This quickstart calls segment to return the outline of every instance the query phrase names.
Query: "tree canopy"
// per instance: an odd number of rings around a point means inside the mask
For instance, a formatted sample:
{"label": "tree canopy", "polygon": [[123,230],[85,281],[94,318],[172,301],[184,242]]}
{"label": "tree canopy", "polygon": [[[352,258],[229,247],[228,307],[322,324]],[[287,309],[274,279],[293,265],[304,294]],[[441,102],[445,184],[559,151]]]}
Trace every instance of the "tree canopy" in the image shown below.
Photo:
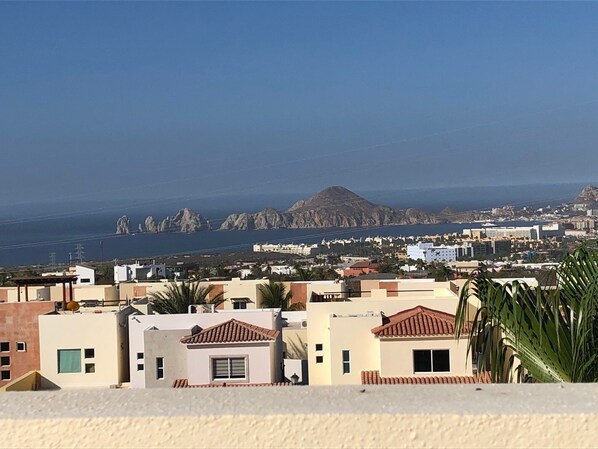
{"label": "tree canopy", "polygon": [[178,283],[173,282],[167,285],[167,290],[163,292],[154,292],[149,294],[154,311],[160,314],[173,314],[188,313],[189,307],[191,305],[211,304],[218,305],[224,301],[222,292],[211,296],[214,286],[210,285],[203,287],[198,283],[184,282]]}
{"label": "tree canopy", "polygon": [[263,284],[258,287],[262,296],[261,306],[265,308],[279,308],[283,311],[295,311],[304,309],[304,305],[300,303],[291,304],[292,293],[289,289],[288,293],[284,284],[280,282],[275,282],[271,281],[267,284]]}

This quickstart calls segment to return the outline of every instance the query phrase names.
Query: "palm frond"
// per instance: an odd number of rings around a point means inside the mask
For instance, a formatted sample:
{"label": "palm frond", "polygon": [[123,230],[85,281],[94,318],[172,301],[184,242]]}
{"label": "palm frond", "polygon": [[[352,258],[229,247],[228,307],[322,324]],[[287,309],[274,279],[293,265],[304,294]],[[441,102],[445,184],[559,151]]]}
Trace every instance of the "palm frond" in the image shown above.
{"label": "palm frond", "polygon": [[513,364],[519,362],[526,375],[539,382],[595,382],[598,377],[598,255],[582,247],[567,257],[557,271],[558,284],[556,289],[547,290],[517,282],[502,284],[492,281],[486,274],[478,274],[467,282],[461,294],[456,314],[458,337],[468,317],[469,299],[472,295],[479,299],[481,306],[471,322],[468,350],[478,353],[478,370],[490,371],[493,381],[509,381],[513,372]]}

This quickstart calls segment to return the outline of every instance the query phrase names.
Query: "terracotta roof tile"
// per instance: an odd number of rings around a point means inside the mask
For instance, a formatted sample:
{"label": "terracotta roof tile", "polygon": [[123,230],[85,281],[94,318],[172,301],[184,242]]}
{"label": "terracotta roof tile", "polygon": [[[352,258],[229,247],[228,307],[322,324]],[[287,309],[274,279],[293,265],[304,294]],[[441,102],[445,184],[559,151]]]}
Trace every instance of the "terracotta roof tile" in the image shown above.
{"label": "terracotta roof tile", "polygon": [[250,342],[271,341],[276,339],[279,334],[278,330],[269,329],[232,319],[223,323],[203,329],[199,332],[182,338],[181,342],[185,344],[205,344],[222,343],[245,342]]}
{"label": "terracotta roof tile", "polygon": [[212,388],[235,387],[254,387],[277,386],[291,386],[292,384],[287,382],[269,383],[227,383],[217,384],[195,385],[188,385],[188,379],[176,379],[173,383],[172,388]]}
{"label": "terracotta roof tile", "polygon": [[357,262],[350,266],[350,268],[356,269],[361,268],[370,268],[375,269],[379,267],[379,264],[367,261],[359,261],[361,262]]}
{"label": "terracotta roof tile", "polygon": [[[455,335],[455,316],[451,314],[431,309],[422,306],[418,306],[411,309],[405,310],[386,318],[386,323],[371,330],[377,337],[403,337],[424,336]],[[463,330],[468,333],[468,328]]]}
{"label": "terracotta roof tile", "polygon": [[424,376],[402,377],[381,377],[378,370],[374,371],[361,371],[361,382],[365,385],[380,385],[403,384],[462,384],[491,383],[489,374],[487,373],[477,376]]}

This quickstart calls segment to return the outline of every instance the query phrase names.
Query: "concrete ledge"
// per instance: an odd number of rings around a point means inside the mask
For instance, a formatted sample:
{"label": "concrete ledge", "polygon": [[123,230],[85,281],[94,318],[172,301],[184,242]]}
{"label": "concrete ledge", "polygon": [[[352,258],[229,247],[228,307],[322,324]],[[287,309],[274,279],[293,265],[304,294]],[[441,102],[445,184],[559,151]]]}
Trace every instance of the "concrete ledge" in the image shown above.
{"label": "concrete ledge", "polygon": [[511,385],[303,387],[171,390],[101,390],[6,393],[0,396],[0,446],[7,447],[119,448],[123,447],[166,448],[204,447],[243,448],[268,447],[308,448],[319,447],[455,447],[595,447],[598,443],[598,385]]}

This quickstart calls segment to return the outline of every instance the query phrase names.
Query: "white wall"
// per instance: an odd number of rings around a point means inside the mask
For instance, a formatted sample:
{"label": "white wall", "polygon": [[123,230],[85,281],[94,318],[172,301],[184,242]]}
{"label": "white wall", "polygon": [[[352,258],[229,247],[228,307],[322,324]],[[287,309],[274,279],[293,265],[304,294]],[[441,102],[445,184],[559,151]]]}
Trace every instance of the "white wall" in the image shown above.
{"label": "white wall", "polygon": [[247,357],[246,366],[247,378],[243,380],[226,380],[225,383],[271,383],[275,381],[271,376],[272,368],[270,354],[271,356],[270,343],[258,343],[209,345],[187,345],[187,356],[188,380],[190,385],[204,385],[214,383],[223,383],[211,381],[211,369],[210,358],[215,357]]}
{"label": "white wall", "polygon": [[130,382],[132,388],[146,388],[145,373],[136,370],[137,362],[136,353],[145,353],[144,332],[152,326],[160,330],[192,329],[195,325],[204,328],[220,324],[233,318],[251,324],[270,329],[277,329],[280,324],[279,309],[263,309],[261,310],[223,310],[216,313],[181,314],[157,315],[135,315],[129,317],[129,342],[130,348],[129,363],[131,370]]}

